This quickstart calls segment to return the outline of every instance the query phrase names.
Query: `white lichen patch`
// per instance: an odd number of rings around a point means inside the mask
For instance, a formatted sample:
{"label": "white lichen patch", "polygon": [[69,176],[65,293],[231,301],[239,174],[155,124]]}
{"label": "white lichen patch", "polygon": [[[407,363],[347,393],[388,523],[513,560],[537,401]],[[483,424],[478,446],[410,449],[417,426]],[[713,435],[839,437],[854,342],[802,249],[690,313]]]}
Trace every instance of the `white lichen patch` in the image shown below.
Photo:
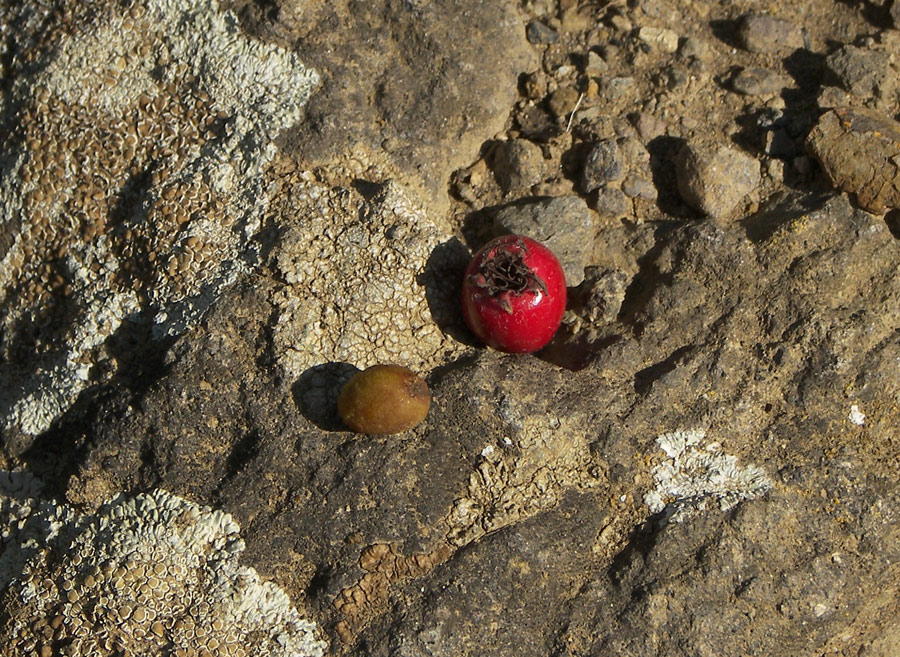
{"label": "white lichen patch", "polygon": [[657,437],[657,443],[669,458],[656,466],[652,471],[657,486],[644,496],[644,502],[654,514],[664,512],[667,519],[676,522],[681,522],[697,511],[706,510],[712,502],[722,511],[728,511],[742,501],[752,499],[767,492],[773,484],[763,469],[752,465],[740,467],[735,456],[723,453],[719,443],[701,444],[707,435],[704,429],[677,430]]}
{"label": "white lichen patch", "polygon": [[866,418],[865,414],[861,411],[858,405],[852,404],[850,410],[848,417],[849,421],[855,425],[860,426],[864,426]]}
{"label": "white lichen patch", "polygon": [[71,657],[169,655],[320,657],[327,651],[315,623],[301,616],[284,592],[272,583],[262,581],[254,570],[238,564],[244,545],[237,525],[229,515],[187,501],[160,490],[131,497],[119,495],[88,516],[79,516],[70,509],[36,497],[40,491],[26,475],[0,472],[0,516],[6,528],[0,558],[0,599],[7,615],[5,639],[0,656],[43,654],[54,646],[64,646]]}
{"label": "white lichen patch", "polygon": [[0,351],[5,364],[0,373],[0,425],[33,434],[44,431],[102,371],[108,377],[119,366],[114,355],[103,353],[107,338],[138,316],[154,317],[156,334],[178,334],[192,325],[230,282],[257,262],[251,238],[269,201],[264,170],[274,156],[276,134],[301,119],[303,107],[319,79],[316,73],[303,66],[295,54],[244,36],[233,13],[221,10],[216,0],[143,0],[127,3],[95,1],[66,5],[20,46],[8,75],[12,83],[0,122],[9,128],[0,139]]}
{"label": "white lichen patch", "polygon": [[349,188],[331,188],[315,182],[302,182],[294,188],[287,211],[293,220],[274,249],[275,266],[286,284],[276,298],[280,313],[274,328],[275,353],[287,376],[297,378],[308,369],[328,362],[345,363],[361,369],[377,363],[395,363],[422,372],[452,359],[464,349],[440,329],[443,317],[458,313],[458,300],[453,294],[458,262],[447,248],[452,238],[438,228],[395,182],[386,182],[369,199]]}

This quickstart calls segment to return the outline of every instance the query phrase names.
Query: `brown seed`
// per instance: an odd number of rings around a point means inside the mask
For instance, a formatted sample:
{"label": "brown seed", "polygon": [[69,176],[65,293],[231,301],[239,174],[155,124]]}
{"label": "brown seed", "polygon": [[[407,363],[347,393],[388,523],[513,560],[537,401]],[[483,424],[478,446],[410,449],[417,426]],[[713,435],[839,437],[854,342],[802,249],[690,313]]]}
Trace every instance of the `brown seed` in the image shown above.
{"label": "brown seed", "polygon": [[355,432],[367,434],[394,434],[413,428],[426,418],[430,405],[431,395],[426,382],[407,368],[397,365],[375,365],[355,374],[344,386],[339,396],[337,404],[339,415],[346,425]]}

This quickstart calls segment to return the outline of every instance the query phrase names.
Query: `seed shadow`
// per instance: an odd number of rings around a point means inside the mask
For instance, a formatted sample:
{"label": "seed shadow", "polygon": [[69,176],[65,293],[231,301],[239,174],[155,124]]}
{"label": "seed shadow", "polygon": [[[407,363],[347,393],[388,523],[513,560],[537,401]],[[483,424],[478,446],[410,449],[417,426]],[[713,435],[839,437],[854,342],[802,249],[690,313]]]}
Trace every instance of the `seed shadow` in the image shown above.
{"label": "seed shadow", "polygon": [[337,409],[337,400],[343,386],[359,369],[352,365],[340,362],[330,362],[311,367],[304,371],[291,388],[291,394],[301,414],[318,428],[327,431],[347,431],[346,427],[339,417]]}

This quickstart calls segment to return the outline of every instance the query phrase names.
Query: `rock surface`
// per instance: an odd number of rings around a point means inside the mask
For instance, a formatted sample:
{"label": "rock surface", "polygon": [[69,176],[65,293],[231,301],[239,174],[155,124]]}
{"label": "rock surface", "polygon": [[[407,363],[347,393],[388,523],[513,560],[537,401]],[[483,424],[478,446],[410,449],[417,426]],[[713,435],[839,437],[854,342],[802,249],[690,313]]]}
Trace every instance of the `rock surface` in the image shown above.
{"label": "rock surface", "polygon": [[[887,4],[789,0],[763,18],[756,3],[382,0],[368,3],[228,0],[61,0],[53,2],[0,3],[0,204],[0,645],[1,657],[279,654],[373,657],[548,656],[896,657],[900,592],[900,346],[900,232],[895,195],[898,95],[857,66],[842,83],[837,51],[866,57],[897,51]],[[479,347],[463,327],[456,302],[469,254],[498,230],[544,229],[573,274],[566,315],[557,337],[536,356],[508,356]],[[356,369],[385,360],[408,365],[426,377],[433,401],[425,422],[399,435],[362,437],[345,431],[336,414],[337,391]],[[750,97],[728,90],[735,71],[763,69],[790,82],[776,93]],[[586,182],[591,149],[614,144],[615,175]]]}

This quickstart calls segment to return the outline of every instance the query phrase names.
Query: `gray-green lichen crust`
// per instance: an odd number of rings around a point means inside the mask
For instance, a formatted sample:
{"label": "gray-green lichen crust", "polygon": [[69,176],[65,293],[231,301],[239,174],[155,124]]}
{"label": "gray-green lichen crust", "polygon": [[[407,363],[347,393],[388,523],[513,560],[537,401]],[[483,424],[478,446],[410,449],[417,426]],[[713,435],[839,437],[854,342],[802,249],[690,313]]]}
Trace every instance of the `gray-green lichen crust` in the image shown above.
{"label": "gray-green lichen crust", "polygon": [[[95,1],[62,4],[47,28],[26,39],[5,73],[12,89],[0,120],[5,130],[0,163],[0,357],[0,415],[5,425],[33,435],[46,429],[102,371],[116,371],[115,357],[102,351],[108,337],[137,315],[152,315],[157,334],[178,334],[194,323],[224,287],[257,261],[251,238],[269,201],[264,169],[275,153],[274,137],[298,119],[319,78],[290,52],[251,40],[242,33],[232,12],[221,11],[216,0],[144,0],[126,4]],[[0,23],[10,20],[19,9],[0,9]]]}
{"label": "gray-green lichen crust", "polygon": [[281,588],[262,580],[254,570],[237,563],[244,546],[238,526],[228,514],[197,505],[160,490],[131,497],[119,494],[93,514],[78,516],[72,509],[40,497],[40,485],[26,473],[0,472],[0,519],[3,523],[0,559],[0,633],[5,639],[0,656],[42,654],[62,645],[72,657],[114,655],[172,655],[320,657],[328,646],[318,638],[316,624],[302,617]]}

